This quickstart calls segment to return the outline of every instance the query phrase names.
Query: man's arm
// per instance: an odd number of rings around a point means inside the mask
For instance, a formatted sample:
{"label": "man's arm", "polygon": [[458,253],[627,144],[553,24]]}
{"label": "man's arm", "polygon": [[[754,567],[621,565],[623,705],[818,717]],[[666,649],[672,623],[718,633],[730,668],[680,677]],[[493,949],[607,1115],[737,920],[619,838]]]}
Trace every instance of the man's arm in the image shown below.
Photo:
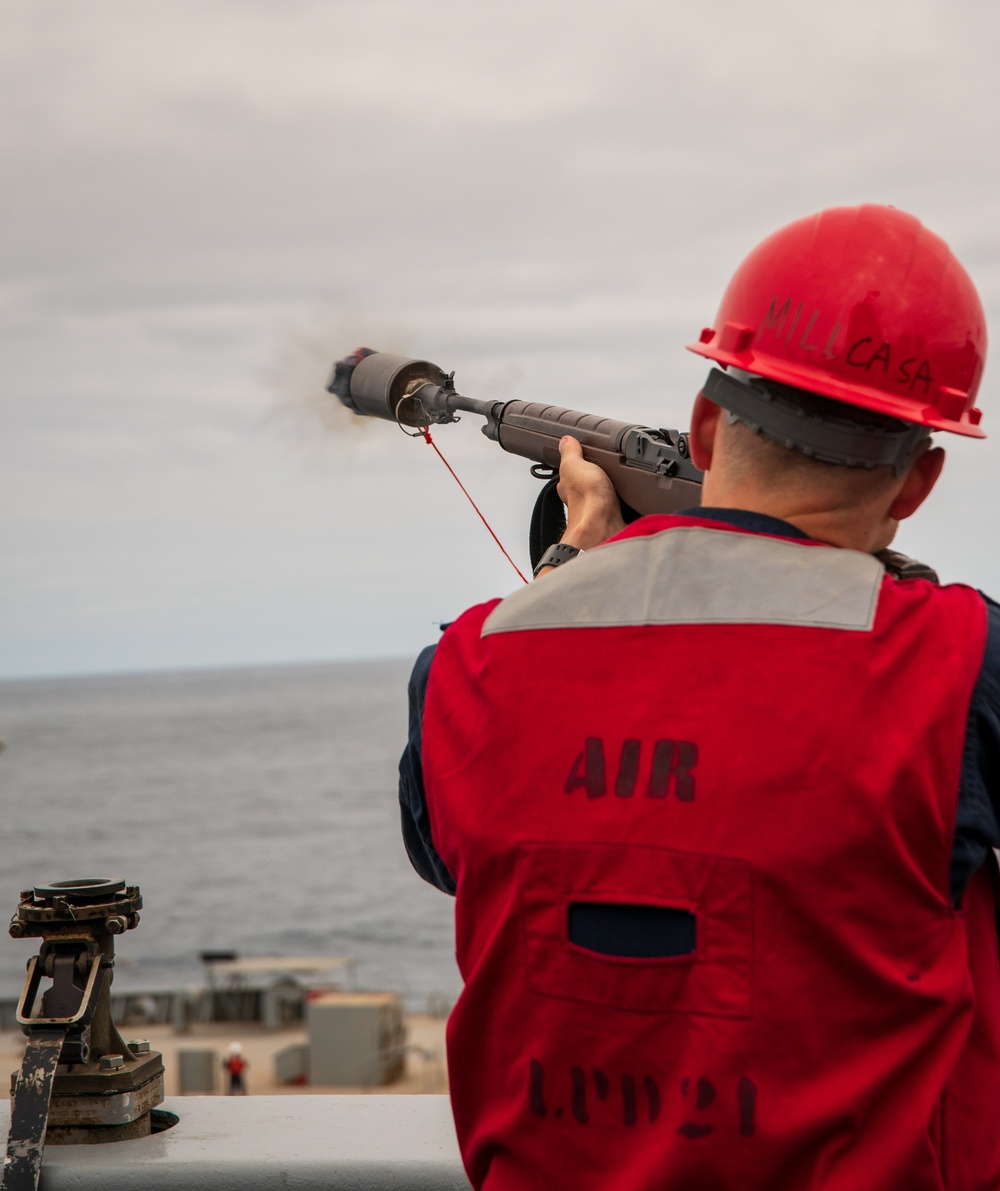
{"label": "man's arm", "polygon": [[970,705],[966,734],[951,867],[951,891],[953,902],[959,904],[972,874],[985,862],[990,860],[990,849],[1000,848],[1000,605],[984,596],[987,613],[987,637],[982,666]]}
{"label": "man's arm", "polygon": [[[436,646],[429,646],[420,654],[414,666],[409,683],[409,736],[399,766],[399,794],[403,839],[411,863],[420,876],[443,891],[454,895],[457,884],[434,847],[423,779],[422,758],[422,721],[430,670]],[[608,539],[624,527],[617,495],[607,476],[599,467],[584,460],[579,442],[568,435],[560,441],[560,480],[558,491],[567,508],[567,529],[561,541],[587,550]],[[538,575],[543,575],[554,568],[546,566]]]}
{"label": "man's arm", "polygon": [[422,718],[431,665],[437,646],[429,646],[422,651],[414,665],[409,684],[409,730],[408,741],[399,763],[399,795],[403,841],[412,865],[422,878],[447,893],[455,894],[456,883],[434,847],[424,787],[422,765]]}

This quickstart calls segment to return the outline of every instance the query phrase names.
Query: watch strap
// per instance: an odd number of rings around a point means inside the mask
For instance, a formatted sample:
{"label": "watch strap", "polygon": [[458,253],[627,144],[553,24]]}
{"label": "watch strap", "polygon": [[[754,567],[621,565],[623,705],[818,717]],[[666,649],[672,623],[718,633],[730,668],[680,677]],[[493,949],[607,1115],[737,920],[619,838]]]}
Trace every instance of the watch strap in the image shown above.
{"label": "watch strap", "polygon": [[547,567],[557,567],[571,560],[585,551],[581,549],[565,543],[556,543],[549,546],[542,555],[533,571],[533,577],[537,577],[540,571]]}

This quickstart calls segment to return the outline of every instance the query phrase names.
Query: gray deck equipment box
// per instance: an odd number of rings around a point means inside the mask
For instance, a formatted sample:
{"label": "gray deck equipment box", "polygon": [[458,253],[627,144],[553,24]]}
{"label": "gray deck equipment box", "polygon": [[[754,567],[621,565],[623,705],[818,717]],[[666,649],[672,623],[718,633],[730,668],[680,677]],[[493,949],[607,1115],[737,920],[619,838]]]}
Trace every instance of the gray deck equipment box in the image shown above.
{"label": "gray deck equipment box", "polygon": [[402,1002],[397,994],[390,992],[333,992],[307,1001],[307,1026],[309,1038],[309,1082],[315,1086],[370,1087],[385,1085],[402,1077],[405,1065],[405,1031]]}

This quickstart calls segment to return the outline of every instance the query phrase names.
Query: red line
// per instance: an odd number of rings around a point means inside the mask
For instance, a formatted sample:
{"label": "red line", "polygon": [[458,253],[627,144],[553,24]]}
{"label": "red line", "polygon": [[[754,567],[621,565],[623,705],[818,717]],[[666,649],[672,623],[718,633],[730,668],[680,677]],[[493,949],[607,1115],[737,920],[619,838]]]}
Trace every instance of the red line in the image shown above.
{"label": "red line", "polygon": [[443,455],[432,438],[429,430],[425,428],[422,433],[425,440],[434,450],[457,483],[501,551],[524,583],[529,582],[506,550],[458,476]]}

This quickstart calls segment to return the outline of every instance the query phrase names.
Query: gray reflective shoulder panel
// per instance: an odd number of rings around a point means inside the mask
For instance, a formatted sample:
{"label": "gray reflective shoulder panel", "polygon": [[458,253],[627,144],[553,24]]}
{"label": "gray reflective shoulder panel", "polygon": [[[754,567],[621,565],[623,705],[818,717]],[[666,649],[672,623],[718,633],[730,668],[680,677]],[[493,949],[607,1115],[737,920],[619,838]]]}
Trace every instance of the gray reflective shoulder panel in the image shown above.
{"label": "gray reflective shoulder panel", "polygon": [[660,533],[613,542],[585,554],[502,601],[486,620],[481,634],[540,629],[689,624],[766,624],[871,631],[884,569],[874,556],[851,550],[811,546],[790,540],[697,527],[677,527]]}

